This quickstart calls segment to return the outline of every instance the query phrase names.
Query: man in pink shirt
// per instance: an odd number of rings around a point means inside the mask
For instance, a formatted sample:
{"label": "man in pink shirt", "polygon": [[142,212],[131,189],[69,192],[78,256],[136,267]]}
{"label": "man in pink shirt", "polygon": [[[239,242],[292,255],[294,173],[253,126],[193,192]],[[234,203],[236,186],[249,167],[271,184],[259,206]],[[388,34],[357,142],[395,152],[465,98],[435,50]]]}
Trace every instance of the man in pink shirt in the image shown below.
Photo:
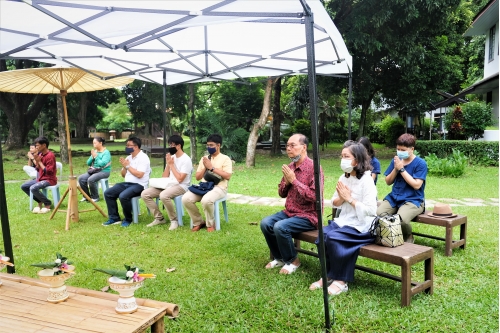
{"label": "man in pink shirt", "polygon": [[[261,228],[274,260],[266,264],[266,269],[281,267],[280,274],[292,274],[301,265],[293,243],[292,234],[317,229],[318,221],[316,210],[316,202],[313,161],[307,155],[307,149],[308,141],[306,136],[302,134],[294,134],[288,141],[286,148],[288,156],[292,161],[289,165],[282,165],[283,176],[279,186],[279,196],[286,199],[285,209],[273,215],[264,218],[261,222]],[[322,169],[320,174],[321,204],[323,201],[323,193],[324,177]]]}
{"label": "man in pink shirt", "polygon": [[57,184],[57,176],[56,178],[57,171],[55,155],[48,149],[49,143],[48,139],[45,137],[38,137],[34,142],[38,153],[34,155],[34,166],[38,173],[38,180],[30,180],[24,183],[20,188],[29,196],[31,191],[33,198],[39,205],[33,209],[33,213],[39,213],[43,214],[49,212],[51,207],[51,201],[45,196],[41,190],[49,186],[53,186]]}

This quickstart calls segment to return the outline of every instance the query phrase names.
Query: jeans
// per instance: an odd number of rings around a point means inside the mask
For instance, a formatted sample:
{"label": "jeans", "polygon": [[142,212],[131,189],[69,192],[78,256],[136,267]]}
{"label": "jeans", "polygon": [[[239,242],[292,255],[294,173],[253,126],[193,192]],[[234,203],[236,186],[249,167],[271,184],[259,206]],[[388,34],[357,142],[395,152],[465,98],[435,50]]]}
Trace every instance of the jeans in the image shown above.
{"label": "jeans", "polygon": [[[99,199],[98,186],[98,182],[102,179],[109,178],[110,174],[109,172],[104,172],[102,171],[95,174],[91,175],[87,173],[83,174],[78,177],[78,181],[81,188],[87,195],[93,199]],[[90,189],[90,194],[88,193]]]}
{"label": "jeans", "polygon": [[38,203],[42,203],[44,206],[49,207],[51,206],[51,202],[41,191],[41,189],[43,189],[49,186],[51,186],[49,182],[44,180],[45,181],[41,181],[31,180],[26,182],[21,185],[21,189],[29,196],[31,191],[33,195],[33,199]]}
{"label": "jeans", "polygon": [[123,221],[132,222],[132,204],[131,199],[134,197],[140,196],[145,187],[137,183],[125,182],[115,184],[113,187],[108,188],[104,193],[104,197],[107,205],[109,219],[116,221],[121,221],[116,200],[119,199],[121,203],[123,211],[124,217]]}
{"label": "jeans", "polygon": [[292,235],[311,230],[315,230],[316,228],[309,220],[299,217],[289,217],[282,211],[266,217],[261,221],[260,226],[272,255],[276,260],[282,260],[287,264],[292,263],[297,257],[297,253],[293,242]]}

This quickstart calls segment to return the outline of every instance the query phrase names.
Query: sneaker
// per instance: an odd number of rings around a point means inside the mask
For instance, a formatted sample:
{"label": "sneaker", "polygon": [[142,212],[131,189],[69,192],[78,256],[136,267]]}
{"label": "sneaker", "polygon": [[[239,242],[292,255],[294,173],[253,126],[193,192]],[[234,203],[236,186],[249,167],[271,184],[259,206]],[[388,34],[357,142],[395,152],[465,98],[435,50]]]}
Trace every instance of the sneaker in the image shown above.
{"label": "sneaker", "polygon": [[99,200],[99,198],[95,199],[92,199],[93,202],[98,202]]}
{"label": "sneaker", "polygon": [[109,220],[101,224],[104,226],[108,226],[116,224],[118,224],[122,221],[115,221],[111,219],[109,219]]}
{"label": "sneaker", "polygon": [[215,230],[215,228],[213,227],[207,227],[207,232],[214,232]]}
{"label": "sneaker", "polygon": [[88,201],[85,197],[81,199],[80,202],[84,202]]}
{"label": "sneaker", "polygon": [[44,207],[40,209],[39,214],[44,214],[50,212],[50,208],[48,208]]}
{"label": "sneaker", "polygon": [[170,224],[169,230],[173,230],[177,229],[179,225],[177,221],[171,221],[171,226]]}
{"label": "sneaker", "polygon": [[154,221],[147,225],[147,227],[152,227],[157,225],[166,224],[166,222],[163,218],[163,220],[159,220],[155,219]]}
{"label": "sneaker", "polygon": [[33,213],[38,214],[40,211],[41,210],[40,207],[35,207],[32,212]]}
{"label": "sneaker", "polygon": [[121,227],[129,227],[132,223],[132,222],[124,220],[121,222]]}

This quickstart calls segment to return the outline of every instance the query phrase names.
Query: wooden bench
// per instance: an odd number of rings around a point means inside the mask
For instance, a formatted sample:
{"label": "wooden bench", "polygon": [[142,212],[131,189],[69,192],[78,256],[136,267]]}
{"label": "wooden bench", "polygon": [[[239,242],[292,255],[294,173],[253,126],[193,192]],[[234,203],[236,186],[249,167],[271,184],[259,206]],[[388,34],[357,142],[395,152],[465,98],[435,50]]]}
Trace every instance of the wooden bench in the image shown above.
{"label": "wooden bench", "polygon": [[[356,269],[401,282],[401,307],[410,305],[412,296],[423,291],[428,294],[433,294],[434,252],[433,248],[409,243],[405,243],[397,248],[390,248],[374,244],[367,245],[361,248],[359,255],[363,257],[396,265],[401,267],[401,276],[397,276],[363,266],[355,265]],[[313,230],[294,235],[295,248],[298,252],[318,257],[318,253],[306,250],[301,248],[301,241],[314,243],[318,236],[318,230]],[[424,280],[419,282],[411,281],[412,265],[424,261]]]}
{"label": "wooden bench", "polygon": [[[416,217],[412,222],[420,223],[425,224],[443,227],[446,229],[444,238],[431,235],[414,232],[413,231],[413,235],[444,241],[445,241],[445,256],[452,256],[453,252],[453,249],[459,247],[465,250],[466,244],[467,220],[467,216],[462,215],[458,215],[454,217],[450,218],[439,218],[428,215],[426,211]],[[460,240],[453,240],[453,228],[459,226],[460,226]]]}

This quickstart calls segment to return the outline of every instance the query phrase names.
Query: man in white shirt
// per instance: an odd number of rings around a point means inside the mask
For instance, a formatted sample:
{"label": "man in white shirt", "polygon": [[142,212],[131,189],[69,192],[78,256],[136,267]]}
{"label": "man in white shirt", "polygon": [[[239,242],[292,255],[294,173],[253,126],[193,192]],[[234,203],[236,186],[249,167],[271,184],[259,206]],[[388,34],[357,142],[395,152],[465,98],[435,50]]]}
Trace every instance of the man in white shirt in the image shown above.
{"label": "man in white shirt", "polygon": [[177,217],[172,199],[185,193],[191,184],[191,175],[193,167],[191,159],[183,150],[184,141],[180,135],[172,135],[168,140],[169,148],[169,152],[166,156],[166,166],[162,176],[169,179],[168,185],[165,189],[150,187],[142,192],[141,196],[147,206],[154,216],[155,220],[146,226],[151,227],[166,223],[163,215],[159,209],[155,199],[159,197],[166,209],[171,224],[169,230],[175,230],[178,226]]}
{"label": "man in white shirt", "polygon": [[[115,184],[114,186],[107,189],[104,194],[107,207],[109,220],[102,224],[105,226],[121,223],[121,227],[128,227],[132,222],[132,205],[131,198],[140,196],[142,191],[147,187],[151,170],[149,157],[141,151],[141,139],[134,137],[130,137],[127,141],[125,151],[128,155],[125,159],[121,157],[119,161],[122,166],[121,173],[125,180],[125,182]],[[124,217],[122,222],[118,210],[117,199],[119,199],[122,206]]]}

